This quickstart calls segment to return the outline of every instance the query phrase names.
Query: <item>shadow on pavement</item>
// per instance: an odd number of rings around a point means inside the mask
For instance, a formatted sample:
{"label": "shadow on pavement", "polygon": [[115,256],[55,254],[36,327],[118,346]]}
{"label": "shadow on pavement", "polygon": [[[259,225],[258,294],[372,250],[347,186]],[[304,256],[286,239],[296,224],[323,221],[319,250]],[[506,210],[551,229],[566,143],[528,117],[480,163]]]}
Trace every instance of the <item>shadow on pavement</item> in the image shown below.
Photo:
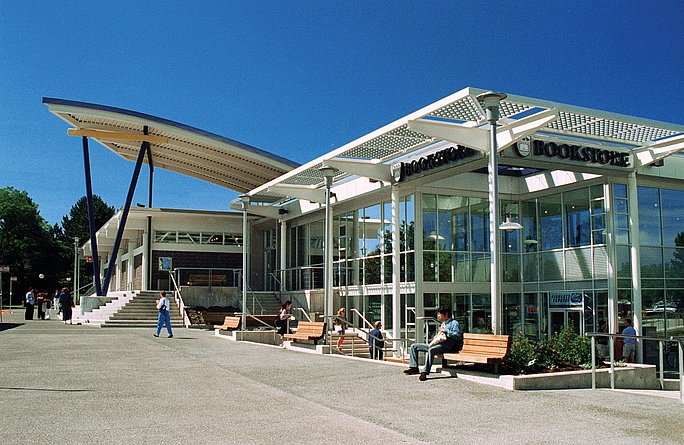
{"label": "shadow on pavement", "polygon": [[65,389],[43,388],[37,388],[15,387],[0,387],[0,390],[6,390],[29,391],[34,391],[57,392],[89,392],[93,390],[87,389]]}
{"label": "shadow on pavement", "polygon": [[23,325],[23,323],[0,323],[0,332],[11,329],[19,327]]}

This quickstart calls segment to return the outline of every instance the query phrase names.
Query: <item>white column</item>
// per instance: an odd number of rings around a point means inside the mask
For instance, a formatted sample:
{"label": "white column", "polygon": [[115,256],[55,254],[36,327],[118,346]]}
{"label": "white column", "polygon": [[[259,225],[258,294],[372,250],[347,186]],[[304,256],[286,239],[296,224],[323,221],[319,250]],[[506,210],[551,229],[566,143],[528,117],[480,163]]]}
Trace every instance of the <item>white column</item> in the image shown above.
{"label": "white column", "polygon": [[329,321],[329,316],[333,315],[333,251],[332,247],[333,243],[333,230],[332,211],[330,202],[331,192],[330,190],[332,179],[331,177],[330,182],[331,183],[326,185],[325,229],[325,258],[324,281],[324,315],[326,316],[325,320]]}
{"label": "white column", "polygon": [[400,250],[401,246],[400,231],[400,199],[399,188],[393,184],[391,191],[392,231],[392,325],[392,336],[398,339],[401,335],[401,302],[400,295],[401,273],[401,261]]}
{"label": "white column", "polygon": [[[638,204],[638,194],[636,172],[631,172],[628,176],[628,212],[629,216],[630,250],[632,291],[633,325],[638,335],[643,335],[642,329],[642,305],[641,286],[640,263],[640,234]],[[643,363],[643,345],[640,341],[637,345],[636,362]]]}
{"label": "white column", "polygon": [[615,266],[616,262],[615,239],[612,184],[607,182],[604,186],[604,198],[606,225],[607,268],[608,300],[608,328],[610,333],[614,333],[618,332],[618,303],[616,270]]}
{"label": "white column", "polygon": [[116,277],[114,286],[117,291],[121,290],[122,274],[122,256],[123,255],[119,254],[115,261],[115,267]]}
{"label": "white column", "polygon": [[128,246],[128,250],[129,258],[127,264],[128,268],[127,269],[127,287],[126,285],[127,290],[133,290],[134,286],[134,267],[135,257],[133,253],[136,247],[135,240],[130,240]]}
{"label": "white column", "polygon": [[287,225],[286,221],[282,220],[280,222],[280,266],[281,272],[279,277],[281,281],[281,291],[286,291],[286,273],[285,269],[287,268]]}
{"label": "white column", "polygon": [[242,318],[241,322],[242,330],[245,331],[246,329],[247,299],[249,265],[248,253],[250,248],[250,241],[247,214],[247,208],[248,202],[243,200],[242,204],[243,208],[243,231],[242,274]]}
{"label": "white column", "polygon": [[148,256],[148,241],[147,232],[143,232],[142,243],[143,248],[142,251],[142,262],[141,266],[142,270],[142,277],[141,290],[149,290],[151,286],[149,286],[149,279],[147,271],[148,271],[148,264],[151,260]]}

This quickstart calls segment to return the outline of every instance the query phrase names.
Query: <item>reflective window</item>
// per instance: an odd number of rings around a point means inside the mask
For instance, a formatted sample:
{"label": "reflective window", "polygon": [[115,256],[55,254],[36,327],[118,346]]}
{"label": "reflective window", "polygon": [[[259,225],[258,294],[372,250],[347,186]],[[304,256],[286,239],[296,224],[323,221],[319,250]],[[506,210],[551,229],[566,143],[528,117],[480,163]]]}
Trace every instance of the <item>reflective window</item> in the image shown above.
{"label": "reflective window", "polygon": [[663,189],[661,190],[662,210],[663,245],[668,246],[684,246],[684,191]]}
{"label": "reflective window", "polygon": [[653,246],[662,245],[661,238],[661,226],[660,203],[659,190],[655,188],[643,187],[638,187],[639,217],[640,241],[641,245],[649,245]]}
{"label": "reflective window", "polygon": [[591,229],[589,205],[589,188],[584,188],[564,193],[563,198],[565,208],[566,220],[566,231],[567,247],[587,246],[591,244]]}
{"label": "reflective window", "polygon": [[542,250],[549,250],[563,247],[562,213],[561,202],[561,197],[559,193],[555,195],[539,198],[539,217],[541,232],[541,240]]}

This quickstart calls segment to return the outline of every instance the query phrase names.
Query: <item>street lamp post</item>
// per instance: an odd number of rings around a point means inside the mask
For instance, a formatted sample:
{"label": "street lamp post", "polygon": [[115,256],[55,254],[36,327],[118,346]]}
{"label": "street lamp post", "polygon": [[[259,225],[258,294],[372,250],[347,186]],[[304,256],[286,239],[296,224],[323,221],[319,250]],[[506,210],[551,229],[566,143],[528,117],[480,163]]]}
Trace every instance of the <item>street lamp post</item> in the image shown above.
{"label": "street lamp post", "polygon": [[501,322],[502,315],[501,302],[500,238],[499,231],[500,222],[498,179],[498,163],[497,122],[499,118],[499,106],[501,101],[507,97],[505,93],[488,92],[477,95],[477,99],[484,104],[487,119],[490,125],[489,163],[488,168],[489,202],[490,270],[491,309],[492,327],[493,334],[501,334],[502,329]]}
{"label": "street lamp post", "polygon": [[319,170],[322,173],[325,180],[325,240],[324,247],[325,251],[324,270],[324,317],[326,322],[332,322],[330,318],[333,311],[332,302],[333,298],[332,294],[333,284],[333,254],[332,250],[333,236],[332,214],[331,203],[331,189],[334,177],[339,170],[330,166],[323,165]]}

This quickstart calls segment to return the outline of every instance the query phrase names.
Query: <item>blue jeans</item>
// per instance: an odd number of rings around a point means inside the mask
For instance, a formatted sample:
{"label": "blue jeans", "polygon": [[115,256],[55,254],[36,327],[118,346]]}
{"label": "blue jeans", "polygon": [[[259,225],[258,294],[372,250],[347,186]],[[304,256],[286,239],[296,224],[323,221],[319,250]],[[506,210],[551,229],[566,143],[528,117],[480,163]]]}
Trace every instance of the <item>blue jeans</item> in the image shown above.
{"label": "blue jeans", "polygon": [[424,370],[423,372],[429,374],[430,372],[435,355],[447,352],[454,352],[460,349],[456,343],[448,340],[441,343],[439,343],[429,348],[427,343],[415,343],[410,348],[409,366],[416,368],[418,367],[418,352],[426,352],[426,360]]}
{"label": "blue jeans", "polygon": [[170,319],[170,312],[168,311],[160,311],[158,317],[158,324],[156,330],[156,335],[160,335],[159,334],[161,330],[165,323],[169,335],[172,335],[172,331]]}

